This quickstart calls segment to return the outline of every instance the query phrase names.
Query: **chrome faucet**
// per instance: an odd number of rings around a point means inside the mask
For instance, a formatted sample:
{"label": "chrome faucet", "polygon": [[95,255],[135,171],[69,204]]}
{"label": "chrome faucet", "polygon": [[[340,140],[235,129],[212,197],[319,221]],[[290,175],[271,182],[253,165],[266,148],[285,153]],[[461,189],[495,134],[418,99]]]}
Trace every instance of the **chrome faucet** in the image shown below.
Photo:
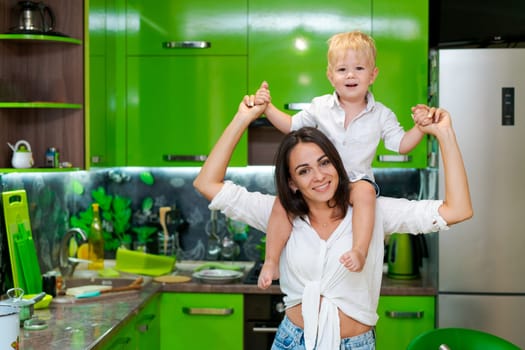
{"label": "chrome faucet", "polygon": [[67,277],[72,276],[77,265],[80,260],[69,256],[69,243],[72,238],[76,240],[75,235],[80,236],[82,240],[80,244],[88,242],[88,238],[86,234],[82,229],[78,228],[71,228],[63,235],[60,248],[59,266],[62,276]]}

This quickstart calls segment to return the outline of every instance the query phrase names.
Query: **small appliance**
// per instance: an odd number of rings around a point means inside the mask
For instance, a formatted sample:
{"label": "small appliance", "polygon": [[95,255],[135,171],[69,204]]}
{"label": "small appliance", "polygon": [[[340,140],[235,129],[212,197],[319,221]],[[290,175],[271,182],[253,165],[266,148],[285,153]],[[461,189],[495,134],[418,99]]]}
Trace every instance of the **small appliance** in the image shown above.
{"label": "small appliance", "polygon": [[418,278],[420,274],[419,270],[422,256],[421,251],[421,247],[419,243],[419,237],[416,235],[405,233],[394,233],[390,235],[388,243],[387,257],[388,269],[387,275],[391,278],[396,279],[413,279]]}
{"label": "small appliance", "polygon": [[51,8],[42,2],[24,1],[19,1],[17,5],[18,17],[18,22],[15,27],[11,31],[12,33],[35,34],[43,34],[50,33],[54,30],[55,22],[55,16]]}

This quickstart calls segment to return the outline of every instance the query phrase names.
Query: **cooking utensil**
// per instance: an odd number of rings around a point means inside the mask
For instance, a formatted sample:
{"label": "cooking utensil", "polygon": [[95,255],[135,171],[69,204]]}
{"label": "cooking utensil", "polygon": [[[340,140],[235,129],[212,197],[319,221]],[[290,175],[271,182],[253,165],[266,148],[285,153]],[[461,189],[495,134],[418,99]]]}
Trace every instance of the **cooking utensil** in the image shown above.
{"label": "cooking utensil", "polygon": [[221,253],[221,249],[220,238],[218,234],[219,231],[218,212],[217,210],[211,210],[210,215],[210,220],[206,223],[205,231],[209,237],[208,242],[208,258],[213,259],[217,259],[220,253]]}
{"label": "cooking utensil", "polygon": [[0,305],[0,329],[2,329],[2,335],[0,338],[0,349],[19,349],[19,337],[20,331],[19,316],[19,312],[18,308],[10,306]]}
{"label": "cooking utensil", "polygon": [[163,245],[163,249],[164,255],[167,255],[168,242],[169,238],[169,234],[166,223],[166,216],[167,212],[171,211],[171,207],[160,207],[159,212],[159,218],[160,224],[163,230],[164,238]]}
{"label": "cooking utensil", "polygon": [[106,293],[119,292],[141,289],[142,288],[143,278],[139,277],[129,284],[130,285],[119,287],[114,287],[102,285],[93,285],[77,287],[71,288],[66,291],[66,295],[74,296],[77,298],[85,298],[96,297]]}
{"label": "cooking utensil", "polygon": [[239,248],[238,244],[233,240],[233,234],[229,232],[225,233],[225,234],[222,239],[221,248],[221,254],[223,258],[228,259],[232,259],[238,254]]}
{"label": "cooking utensil", "polygon": [[34,304],[44,298],[46,294],[45,292],[40,293],[30,299],[24,299],[24,290],[20,288],[10,288],[7,292],[8,299],[1,302],[0,305],[11,306],[17,308],[19,312],[19,322],[21,327],[25,320],[29,319],[33,316],[34,310]]}

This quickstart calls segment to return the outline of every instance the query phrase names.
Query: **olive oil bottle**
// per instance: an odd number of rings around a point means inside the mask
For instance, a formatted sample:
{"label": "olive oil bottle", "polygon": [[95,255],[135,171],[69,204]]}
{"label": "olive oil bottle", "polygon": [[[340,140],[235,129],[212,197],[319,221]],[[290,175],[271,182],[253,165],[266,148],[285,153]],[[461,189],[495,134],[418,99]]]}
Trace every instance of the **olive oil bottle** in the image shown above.
{"label": "olive oil bottle", "polygon": [[88,238],[89,256],[89,260],[91,261],[88,265],[88,269],[93,270],[98,270],[104,268],[104,239],[103,234],[102,223],[100,218],[99,207],[99,203],[93,203],[92,205],[93,217]]}

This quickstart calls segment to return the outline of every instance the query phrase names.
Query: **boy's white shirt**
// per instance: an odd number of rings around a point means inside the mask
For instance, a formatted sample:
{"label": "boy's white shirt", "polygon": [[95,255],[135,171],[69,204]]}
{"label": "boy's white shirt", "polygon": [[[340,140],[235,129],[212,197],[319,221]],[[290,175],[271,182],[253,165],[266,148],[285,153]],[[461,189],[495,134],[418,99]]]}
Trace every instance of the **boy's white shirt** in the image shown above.
{"label": "boy's white shirt", "polygon": [[315,127],[322,131],[334,144],[342,158],[351,182],[361,179],[366,175],[369,179],[374,180],[374,175],[372,169],[372,163],[380,140],[384,140],[385,148],[399,153],[400,144],[405,132],[394,113],[380,102],[376,102],[372,93],[368,91],[367,98],[367,106],[357,117],[353,119],[346,129],[344,127],[345,113],[340,105],[336,92],[314,98],[309,106],[292,117],[291,130],[296,130],[306,126]]}

